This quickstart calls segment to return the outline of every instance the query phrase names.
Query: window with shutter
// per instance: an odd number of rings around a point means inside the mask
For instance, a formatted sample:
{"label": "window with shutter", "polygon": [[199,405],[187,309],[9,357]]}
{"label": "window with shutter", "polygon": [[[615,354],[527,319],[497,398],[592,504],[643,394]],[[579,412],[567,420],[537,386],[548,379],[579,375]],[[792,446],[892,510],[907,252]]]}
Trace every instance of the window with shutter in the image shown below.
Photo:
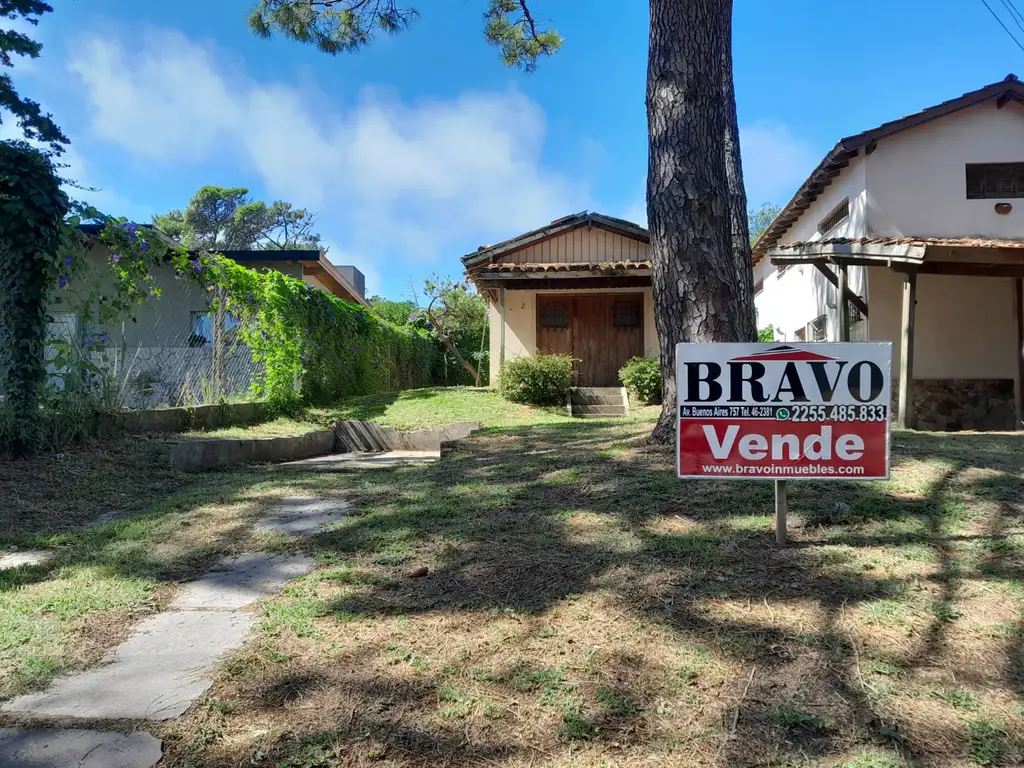
{"label": "window with shutter", "polygon": [[966,199],[992,199],[1019,198],[1024,197],[1024,163],[1003,163],[999,164],[966,164]]}
{"label": "window with shutter", "polygon": [[849,216],[849,198],[844,198],[826,217],[819,222],[818,231],[824,236],[836,227]]}
{"label": "window with shutter", "polygon": [[565,305],[550,304],[543,307],[541,311],[541,326],[547,328],[566,328],[568,324],[568,313]]}

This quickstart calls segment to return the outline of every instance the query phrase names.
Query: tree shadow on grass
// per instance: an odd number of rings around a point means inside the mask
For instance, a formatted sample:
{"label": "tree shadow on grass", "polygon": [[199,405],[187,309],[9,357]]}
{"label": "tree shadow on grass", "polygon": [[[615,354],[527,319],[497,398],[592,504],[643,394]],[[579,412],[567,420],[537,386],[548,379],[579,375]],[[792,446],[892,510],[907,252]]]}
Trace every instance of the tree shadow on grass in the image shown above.
{"label": "tree shadow on grass", "polygon": [[[1021,460],[997,438],[962,435],[940,441],[934,458],[927,449],[930,436],[901,433],[896,449],[908,452],[905,461],[935,462],[928,485],[912,493],[893,484],[793,484],[794,547],[777,552],[765,524],[743,522],[743,518],[764,518],[771,510],[771,484],[752,482],[680,482],[672,474],[670,453],[625,440],[618,425],[573,423],[491,433],[457,447],[440,465],[366,477],[351,491],[357,515],[317,539],[316,546],[343,561],[431,564],[431,577],[418,581],[395,579],[334,601],[329,610],[365,618],[506,610],[535,616],[579,595],[592,594],[604,578],[620,569],[657,579],[633,579],[619,595],[623,610],[670,628],[678,637],[696,638],[745,669],[733,690],[735,730],[727,729],[720,759],[742,765],[752,753],[781,760],[804,755],[835,755],[854,738],[860,743],[900,749],[910,763],[928,757],[932,748],[918,723],[906,732],[870,691],[860,666],[864,638],[849,631],[858,607],[905,603],[918,580],[896,569],[883,575],[823,559],[829,548],[876,550],[890,545],[926,548],[935,564],[914,641],[899,661],[902,675],[938,662],[947,652],[947,634],[956,619],[963,570],[956,547],[964,540],[991,541],[996,534],[965,527],[963,473],[981,462],[1012,470]],[[567,521],[577,514],[602,516],[631,544],[618,550],[607,539],[583,540]],[[766,614],[791,612],[814,617],[804,627],[765,622]],[[758,607],[748,619],[722,613],[744,603]],[[845,519],[829,519],[835,499],[854,512]],[[1017,490],[1003,478],[1000,494]],[[748,668],[756,679],[742,691]]]}
{"label": "tree shadow on grass", "polygon": [[[257,707],[290,711],[293,735],[274,748],[284,764],[319,749],[352,750],[369,730],[381,751],[400,764],[466,764],[475,759],[566,758],[569,744],[585,743],[608,759],[625,749],[623,763],[642,764],[652,749],[678,738],[707,758],[702,764],[775,765],[811,758],[836,759],[853,748],[897,752],[912,765],[960,759],[964,734],[940,735],[949,723],[926,715],[906,716],[885,685],[912,686],[921,675],[948,664],[966,578],[1002,585],[1019,585],[1020,564],[1012,540],[1019,522],[1021,442],[1013,436],[895,434],[893,450],[901,471],[891,483],[792,483],[793,546],[780,552],[771,543],[771,483],[677,481],[670,451],[645,445],[643,427],[604,422],[577,422],[510,430],[491,430],[448,451],[440,464],[316,475],[280,469],[272,480],[311,493],[342,489],[353,504],[352,516],[309,542],[321,561],[372,575],[337,594],[326,592],[316,621],[359,622],[358,636],[374,636],[386,624],[409,616],[444,624],[461,615],[475,619],[443,641],[456,644],[476,626],[515,621],[524,631],[502,631],[503,662],[492,669],[494,700],[520,701],[543,728],[467,725],[463,731],[432,719],[443,675],[407,686],[407,671],[374,672],[373,662],[347,655],[341,668],[299,664],[246,696]],[[667,677],[641,678],[624,659],[597,654],[601,667],[573,661],[569,693],[546,680],[564,664],[557,655],[545,663],[533,650],[539,622],[557,622],[556,632],[572,632],[560,611],[586,600],[637,627],[636,654],[653,656],[658,645],[696,643],[730,673],[719,681],[704,683],[683,735],[668,733],[665,723],[677,715],[659,714]],[[345,701],[370,714],[382,689],[398,691],[413,703],[399,712],[330,726],[294,707]],[[1020,631],[1004,642],[1005,662],[980,683],[1011,688],[1020,697]],[[226,482],[225,492],[244,498],[255,481],[250,471]],[[425,579],[408,578],[412,565],[431,568]],[[455,660],[448,678],[477,662]],[[554,646],[574,655],[570,636]],[[914,557],[928,561],[915,571]]]}

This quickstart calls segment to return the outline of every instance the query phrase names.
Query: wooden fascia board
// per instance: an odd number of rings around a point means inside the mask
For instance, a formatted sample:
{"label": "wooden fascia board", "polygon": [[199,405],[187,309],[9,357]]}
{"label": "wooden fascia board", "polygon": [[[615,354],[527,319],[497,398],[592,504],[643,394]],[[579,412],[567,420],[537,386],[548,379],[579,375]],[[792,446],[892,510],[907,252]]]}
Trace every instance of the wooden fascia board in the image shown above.
{"label": "wooden fascia board", "polygon": [[535,279],[571,279],[585,277],[650,276],[652,271],[646,267],[642,269],[621,269],[557,271],[540,271],[532,272],[510,271],[498,273],[476,273],[473,278],[483,281],[526,280]]}

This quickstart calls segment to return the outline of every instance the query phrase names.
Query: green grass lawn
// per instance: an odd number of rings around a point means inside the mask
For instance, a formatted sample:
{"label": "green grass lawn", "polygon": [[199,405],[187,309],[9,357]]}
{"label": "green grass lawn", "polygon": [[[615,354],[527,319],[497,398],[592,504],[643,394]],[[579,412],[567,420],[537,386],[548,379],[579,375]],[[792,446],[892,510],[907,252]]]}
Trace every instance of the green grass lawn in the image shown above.
{"label": "green grass lawn", "polygon": [[[407,430],[444,426],[458,422],[479,422],[484,428],[503,428],[535,424],[554,424],[568,422],[570,418],[565,407],[536,407],[511,403],[505,400],[493,390],[467,387],[435,387],[354,398],[333,407],[308,409],[299,418],[284,418],[248,427],[236,427],[189,433],[185,438],[244,437],[274,437],[298,434],[322,427],[340,419],[371,420],[386,426]],[[640,408],[631,418],[648,419],[658,409]]]}
{"label": "green grass lawn", "polygon": [[[494,765],[647,766],[763,765],[862,768],[1020,764],[1024,740],[1024,435],[894,433],[892,480],[882,484],[790,482],[791,547],[778,551],[771,532],[772,486],[767,482],[677,481],[670,450],[646,443],[650,413],[629,420],[553,421],[495,427],[455,446],[438,464],[349,472],[303,472],[262,467],[182,476],[153,469],[142,445],[0,465],[0,492],[16,501],[0,511],[1,543],[50,547],[60,552],[54,565],[0,574],[0,690],[5,695],[40,686],[59,668],[92,663],[139,617],[166,604],[177,582],[194,576],[223,552],[282,546],[250,534],[251,523],[275,498],[294,493],[341,494],[353,503],[352,516],[299,546],[317,559],[318,568],[257,607],[257,630],[248,644],[221,664],[210,692],[182,718],[146,728],[165,740],[164,766]],[[91,528],[81,525],[93,512],[117,506],[137,510],[143,518]],[[400,400],[358,405],[383,419]],[[478,407],[478,402],[445,406],[450,414]],[[430,568],[425,579],[409,575],[418,565]]]}

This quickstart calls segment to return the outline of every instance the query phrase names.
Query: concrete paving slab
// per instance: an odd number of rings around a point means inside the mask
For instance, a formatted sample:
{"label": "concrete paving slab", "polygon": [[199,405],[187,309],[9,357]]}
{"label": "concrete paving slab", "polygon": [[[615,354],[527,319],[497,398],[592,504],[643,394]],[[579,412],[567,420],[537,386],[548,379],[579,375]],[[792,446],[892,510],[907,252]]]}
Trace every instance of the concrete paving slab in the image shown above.
{"label": "concrete paving slab", "polygon": [[356,452],[333,454],[286,463],[280,466],[287,467],[313,469],[346,469],[373,468],[425,462],[437,462],[440,458],[440,451],[395,450],[383,452]]}
{"label": "concrete paving slab", "polygon": [[253,620],[249,613],[230,611],[175,611],[155,615],[142,622],[131,637],[107,656],[98,666],[74,675],[57,679],[46,691],[17,697],[0,707],[4,711],[87,718],[122,718],[164,720],[180,715],[211,685],[210,670],[220,657],[244,642]]}
{"label": "concrete paving slab", "polygon": [[56,552],[48,551],[20,551],[14,552],[0,553],[0,571],[6,570],[22,566],[32,566],[44,564],[55,557]]}
{"label": "concrete paving slab", "polygon": [[142,732],[127,734],[71,729],[0,729],[0,766],[12,768],[152,768],[162,757],[161,741],[149,734]]}
{"label": "concrete paving slab", "polygon": [[324,526],[344,518],[351,504],[343,500],[317,497],[296,496],[285,498],[255,525],[255,531],[262,532],[277,533],[294,536],[303,537],[312,535]]}
{"label": "concrete paving slab", "polygon": [[316,561],[307,557],[246,553],[222,560],[214,570],[205,574],[197,580],[186,585],[183,591],[170,605],[171,610],[237,610],[278,591],[288,582],[311,571]]}

